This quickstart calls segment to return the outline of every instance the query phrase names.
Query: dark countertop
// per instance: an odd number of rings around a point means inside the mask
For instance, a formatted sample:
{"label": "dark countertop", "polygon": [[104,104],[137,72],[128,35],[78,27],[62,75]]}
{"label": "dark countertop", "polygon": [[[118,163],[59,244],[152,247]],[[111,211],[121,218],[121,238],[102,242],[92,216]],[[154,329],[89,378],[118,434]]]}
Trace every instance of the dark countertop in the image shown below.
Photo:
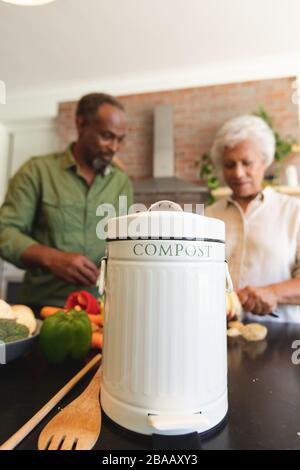
{"label": "dark countertop", "polygon": [[[292,364],[292,342],[300,339],[300,325],[274,323],[267,324],[269,331],[266,340],[255,343],[249,343],[240,338],[236,339],[229,339],[228,350],[229,384],[229,405],[230,409],[228,422],[223,429],[213,436],[202,441],[202,449],[300,449],[300,365]],[[48,365],[40,353],[37,346],[26,356],[6,365],[0,366],[0,444],[15,432],[30,418],[84,365],[69,363],[59,367]],[[95,448],[99,450],[152,450],[152,441],[150,437],[135,434],[120,428],[104,416],[101,434]],[[57,406],[28,437],[21,442],[17,449],[36,449],[38,436],[44,426],[57,412]],[[93,372],[87,375],[67,396],[59,405],[63,407],[83,390],[92,376]]]}

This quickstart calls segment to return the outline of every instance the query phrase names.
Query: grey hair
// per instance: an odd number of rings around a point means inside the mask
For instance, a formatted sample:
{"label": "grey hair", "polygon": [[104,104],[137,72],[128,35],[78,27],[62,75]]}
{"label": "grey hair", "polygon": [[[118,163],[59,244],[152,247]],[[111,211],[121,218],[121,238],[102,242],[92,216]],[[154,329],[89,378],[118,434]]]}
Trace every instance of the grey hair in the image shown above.
{"label": "grey hair", "polygon": [[242,115],[226,122],[218,132],[213,143],[211,150],[211,158],[217,170],[220,169],[222,159],[225,147],[232,148],[243,140],[254,140],[260,151],[262,157],[267,167],[270,166],[274,159],[275,151],[275,139],[273,131],[263,119],[259,117],[251,115]]}

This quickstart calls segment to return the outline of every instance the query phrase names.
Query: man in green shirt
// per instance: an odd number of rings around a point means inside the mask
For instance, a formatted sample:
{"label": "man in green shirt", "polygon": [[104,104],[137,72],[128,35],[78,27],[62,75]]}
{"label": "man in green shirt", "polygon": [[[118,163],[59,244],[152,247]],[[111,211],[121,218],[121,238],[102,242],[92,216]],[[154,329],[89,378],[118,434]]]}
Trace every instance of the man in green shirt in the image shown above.
{"label": "man in green shirt", "polygon": [[97,207],[102,204],[112,204],[118,214],[119,206],[119,196],[126,196],[128,209],[133,202],[133,194],[131,182],[126,174],[114,165],[112,158],[119,149],[125,138],[125,114],[123,106],[115,99],[109,95],[95,93],[85,96],[79,101],[76,114],[76,124],[79,138],[63,152],[32,158],[26,162],[11,180],[5,200],[0,210],[0,257],[27,271],[20,290],[19,301],[37,308],[43,305],[52,305],[63,306],[66,298],[71,291],[83,289],[97,295],[96,283],[100,258],[105,254],[106,242],[96,236],[96,228],[101,218],[96,215]]}

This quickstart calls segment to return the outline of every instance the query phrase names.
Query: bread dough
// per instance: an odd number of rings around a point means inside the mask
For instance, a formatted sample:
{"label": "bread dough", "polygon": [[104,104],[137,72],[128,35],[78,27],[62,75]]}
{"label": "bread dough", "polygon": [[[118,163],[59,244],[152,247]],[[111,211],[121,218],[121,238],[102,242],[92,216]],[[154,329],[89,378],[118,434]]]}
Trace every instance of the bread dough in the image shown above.
{"label": "bread dough", "polygon": [[249,341],[258,341],[262,340],[266,337],[267,333],[267,329],[265,326],[258,323],[251,323],[246,325],[245,325],[239,330],[243,338],[244,338]]}

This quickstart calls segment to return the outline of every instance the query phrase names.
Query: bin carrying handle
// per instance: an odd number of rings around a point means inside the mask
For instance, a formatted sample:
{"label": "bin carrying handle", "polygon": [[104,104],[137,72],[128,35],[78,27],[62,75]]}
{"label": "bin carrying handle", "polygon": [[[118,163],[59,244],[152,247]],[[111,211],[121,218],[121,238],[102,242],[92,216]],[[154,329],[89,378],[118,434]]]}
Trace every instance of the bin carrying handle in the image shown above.
{"label": "bin carrying handle", "polygon": [[231,277],[229,272],[228,265],[227,261],[225,259],[225,267],[226,285],[227,285],[226,289],[226,293],[231,293],[234,289],[233,290],[233,285]]}
{"label": "bin carrying handle", "polygon": [[[101,258],[100,265],[100,273],[97,281],[98,291],[101,296],[104,294],[105,288],[106,270],[107,260],[107,256]],[[229,272],[228,265],[227,261],[225,259],[225,264],[226,288],[226,293],[231,293],[233,290],[233,285],[231,277]]]}
{"label": "bin carrying handle", "polygon": [[107,257],[107,256],[103,257],[102,256],[100,263],[100,273],[97,281],[98,291],[101,297],[104,294],[105,290],[106,269]]}
{"label": "bin carrying handle", "polygon": [[155,211],[176,211],[183,212],[183,211],[182,207],[178,204],[172,201],[166,200],[161,200],[151,205],[148,211],[152,212]]}

